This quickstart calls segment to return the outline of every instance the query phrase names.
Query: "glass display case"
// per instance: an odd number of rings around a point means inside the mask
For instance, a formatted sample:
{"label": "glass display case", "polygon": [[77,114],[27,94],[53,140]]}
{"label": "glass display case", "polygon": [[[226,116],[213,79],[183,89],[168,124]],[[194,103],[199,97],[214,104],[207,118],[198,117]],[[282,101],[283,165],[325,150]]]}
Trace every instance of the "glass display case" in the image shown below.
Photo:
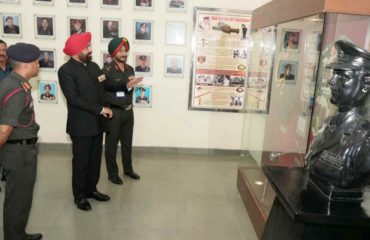
{"label": "glass display case", "polygon": [[[346,39],[365,49],[370,49],[370,5],[364,8],[359,5],[351,8],[351,12],[345,13],[345,6],[338,6],[350,1],[343,0],[337,7],[343,9],[337,13],[334,8],[330,10],[325,9],[328,1],[323,0],[312,3],[322,2],[323,6],[320,11],[314,10],[304,11],[300,9],[301,17],[280,13],[280,17],[269,17],[274,24],[268,24],[264,22],[256,28],[252,27],[252,39],[251,56],[248,77],[248,89],[254,87],[251,83],[257,75],[266,77],[269,91],[266,95],[267,111],[259,113],[245,113],[243,127],[242,149],[245,154],[245,158],[253,158],[261,167],[265,165],[278,165],[292,167],[303,167],[305,163],[305,155],[310,144],[324,119],[336,110],[330,102],[330,91],[328,85],[328,81],[331,75],[331,70],[324,67],[336,57],[334,42],[340,39]],[[262,234],[264,223],[274,198],[273,190],[269,186],[260,168],[246,168],[242,162],[238,172],[238,187],[258,236]],[[293,2],[289,0],[276,0],[267,4],[267,10],[263,11],[264,6],[257,10],[257,14],[267,13],[277,7],[277,2]],[[353,11],[356,7],[360,9],[355,13],[363,13],[356,16]],[[299,0],[293,4],[297,4],[304,1]],[[253,12],[252,17],[254,22],[255,13]],[[257,17],[257,21],[261,19]]]}

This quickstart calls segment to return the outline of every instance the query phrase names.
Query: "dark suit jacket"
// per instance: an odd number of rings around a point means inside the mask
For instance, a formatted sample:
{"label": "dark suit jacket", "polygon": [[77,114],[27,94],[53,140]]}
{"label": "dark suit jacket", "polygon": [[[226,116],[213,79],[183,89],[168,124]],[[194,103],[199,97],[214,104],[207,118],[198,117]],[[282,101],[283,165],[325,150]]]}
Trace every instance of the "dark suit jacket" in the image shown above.
{"label": "dark suit jacket", "polygon": [[103,129],[102,124],[102,115],[100,114],[103,108],[101,96],[102,96],[102,90],[98,82],[98,77],[100,76],[105,77],[96,63],[92,62],[85,65],[71,58],[68,62],[61,66],[58,72],[58,76],[61,89],[67,101],[68,114],[67,125],[67,133],[73,136],[94,136],[102,133]]}

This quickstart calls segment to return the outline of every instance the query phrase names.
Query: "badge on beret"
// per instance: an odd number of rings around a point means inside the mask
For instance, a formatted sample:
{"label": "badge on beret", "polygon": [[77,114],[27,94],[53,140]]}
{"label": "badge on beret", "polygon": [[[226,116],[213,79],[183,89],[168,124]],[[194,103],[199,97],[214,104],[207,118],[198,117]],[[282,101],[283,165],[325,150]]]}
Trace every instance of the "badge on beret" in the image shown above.
{"label": "badge on beret", "polygon": [[103,75],[98,76],[98,81],[101,82],[105,81],[106,79],[106,78],[105,74],[101,74]]}

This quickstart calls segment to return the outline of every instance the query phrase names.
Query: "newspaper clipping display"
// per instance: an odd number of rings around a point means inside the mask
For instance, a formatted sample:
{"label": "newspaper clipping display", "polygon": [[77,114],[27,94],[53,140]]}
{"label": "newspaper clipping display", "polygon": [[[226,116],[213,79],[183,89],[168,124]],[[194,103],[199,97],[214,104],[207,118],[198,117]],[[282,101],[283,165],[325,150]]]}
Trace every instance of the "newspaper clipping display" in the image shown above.
{"label": "newspaper clipping display", "polygon": [[193,61],[190,108],[195,109],[222,110],[239,111],[244,109],[245,103],[246,78],[248,70],[248,50],[251,40],[250,35],[251,15],[243,12],[229,12],[195,8],[196,20],[194,32],[195,36],[195,48]]}

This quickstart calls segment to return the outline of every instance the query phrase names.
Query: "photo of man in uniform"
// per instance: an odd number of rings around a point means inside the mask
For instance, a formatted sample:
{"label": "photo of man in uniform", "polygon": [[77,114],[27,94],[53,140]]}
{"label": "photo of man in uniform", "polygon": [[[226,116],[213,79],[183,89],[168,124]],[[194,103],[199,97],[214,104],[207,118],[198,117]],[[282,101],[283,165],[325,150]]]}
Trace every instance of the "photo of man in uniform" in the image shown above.
{"label": "photo of man in uniform", "polygon": [[37,34],[39,35],[43,35],[52,36],[53,34],[52,18],[42,17],[37,17]]}
{"label": "photo of man in uniform", "polygon": [[70,35],[74,34],[78,34],[86,32],[86,20],[84,19],[70,19]]}
{"label": "photo of man in uniform", "polygon": [[53,51],[41,51],[41,53],[39,63],[41,68],[54,68],[54,62],[53,58],[54,54]]}
{"label": "photo of man in uniform", "polygon": [[168,56],[166,60],[167,68],[166,67],[166,72],[170,74],[182,74],[183,70],[179,62],[180,60],[181,62],[180,57],[174,56]]}
{"label": "photo of man in uniform", "polygon": [[40,95],[40,99],[42,100],[49,101],[54,101],[56,99],[55,95],[51,93],[52,89],[51,85],[49,84],[45,84],[43,90],[44,88],[44,92]]}
{"label": "photo of man in uniform", "polygon": [[103,4],[108,5],[118,5],[118,0],[103,0]]}
{"label": "photo of man in uniform", "polygon": [[288,31],[286,31],[284,35],[284,49],[298,49],[300,36],[300,32]]}
{"label": "photo of man in uniform", "polygon": [[152,0],[136,0],[136,6],[139,7],[152,7]]}
{"label": "photo of man in uniform", "polygon": [[139,57],[138,55],[137,61],[138,59],[137,63],[138,62],[135,68],[135,71],[138,72],[150,72],[150,67],[148,65],[148,61],[147,63],[148,57],[147,55],[140,55]]}
{"label": "photo of man in uniform", "polygon": [[104,20],[103,23],[103,38],[111,38],[118,37],[119,22],[118,21],[108,20]]}
{"label": "photo of man in uniform", "polygon": [[145,95],[146,89],[142,87],[139,87],[139,92],[140,92],[139,96],[136,97],[135,102],[137,104],[149,104],[149,98],[146,96]]}
{"label": "photo of man in uniform", "polygon": [[19,26],[14,23],[15,21],[19,22],[19,17],[17,16],[4,16],[5,20],[5,24],[3,28],[4,32],[4,33],[9,34],[19,34],[20,32]]}
{"label": "photo of man in uniform", "polygon": [[138,40],[151,40],[151,23],[143,22],[136,22],[136,31],[135,38]]}

